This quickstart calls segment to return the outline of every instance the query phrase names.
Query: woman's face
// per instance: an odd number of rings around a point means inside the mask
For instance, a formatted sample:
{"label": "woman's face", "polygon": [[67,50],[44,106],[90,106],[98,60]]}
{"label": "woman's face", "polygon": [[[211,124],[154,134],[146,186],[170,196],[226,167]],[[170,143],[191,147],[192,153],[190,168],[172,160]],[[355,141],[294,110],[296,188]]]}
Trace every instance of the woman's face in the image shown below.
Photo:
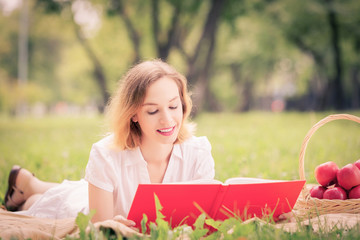
{"label": "woman's face", "polygon": [[183,117],[182,103],[180,98],[178,86],[173,79],[167,77],[163,77],[150,85],[147,89],[143,105],[140,108],[136,114],[132,119],[134,122],[138,122],[140,126],[142,134],[141,142],[156,142],[164,144],[173,144],[176,140],[182,123]]}

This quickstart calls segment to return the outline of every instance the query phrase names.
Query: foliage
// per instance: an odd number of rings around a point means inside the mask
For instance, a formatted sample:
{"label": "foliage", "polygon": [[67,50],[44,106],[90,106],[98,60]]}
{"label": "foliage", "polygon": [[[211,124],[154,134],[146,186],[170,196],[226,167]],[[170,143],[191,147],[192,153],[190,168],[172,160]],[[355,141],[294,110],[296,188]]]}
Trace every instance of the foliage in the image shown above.
{"label": "foliage", "polygon": [[88,215],[82,214],[84,213],[79,213],[75,221],[80,231],[80,239],[86,239],[86,229],[90,223],[91,218],[92,218],[95,213],[94,209],[92,212],[91,211]]}
{"label": "foliage", "polygon": [[73,240],[77,239],[81,240],[100,239],[98,240],[113,239],[124,239],[120,236],[116,236],[116,234],[112,229],[104,228],[97,229],[90,221],[92,217],[95,213],[95,211],[94,210],[87,214],[79,213],[76,218],[75,222],[78,227],[79,231],[78,235],[66,236],[65,239],[68,240]]}
{"label": "foliage", "polygon": [[[96,0],[87,2],[97,11],[100,21],[97,29],[90,33],[85,34],[87,44],[102,67],[107,86],[105,93],[101,92],[94,79],[94,59],[90,58],[77,36],[75,28],[84,26],[74,19],[74,10],[70,6],[80,1],[32,0],[30,4],[29,35],[29,82],[41,89],[45,89],[44,97],[37,94],[38,100],[49,106],[54,106],[58,100],[83,106],[89,103],[99,104],[102,100],[102,94],[113,91],[117,82],[129,66],[140,60],[161,57],[166,59],[189,78],[192,88],[200,76],[198,71],[206,71],[205,63],[210,64],[211,70],[202,75],[210,87],[206,95],[221,109],[233,111],[245,111],[249,109],[269,109],[271,101],[278,98],[289,99],[289,108],[313,109],[322,108],[332,109],[335,105],[327,98],[336,91],[331,84],[339,71],[333,66],[336,55],[332,49],[331,27],[329,23],[328,16],[331,11],[336,15],[338,30],[338,38],[340,65],[342,72],[339,76],[343,90],[343,102],[347,108],[358,108],[360,105],[358,97],[360,89],[359,77],[360,35],[358,30],[360,5],[357,0],[345,1],[295,1],[285,0],[273,1],[257,0],[201,1],[155,0],[150,2],[136,1]],[[18,24],[20,8],[0,15],[0,65],[1,87],[17,84]],[[206,38],[210,33],[206,26],[206,21],[213,4],[220,3],[222,7],[218,21],[212,23],[219,27],[210,32],[217,35],[213,38]],[[0,112],[5,113],[14,113],[17,97],[0,91]],[[211,41],[213,45],[207,48],[202,48]],[[234,75],[234,67],[238,68],[239,73]],[[206,55],[214,49],[214,55]],[[327,87],[334,89],[326,92]],[[212,57],[212,61],[205,60]]]}
{"label": "foliage", "polygon": [[[298,222],[293,223],[296,230],[291,231],[277,227],[271,220],[251,219],[245,222],[240,219],[235,217],[229,218],[223,221],[216,221],[210,218],[206,218],[206,214],[201,214],[196,220],[193,227],[183,225],[171,228],[167,222],[163,220],[164,217],[161,213],[162,206],[156,195],[154,195],[156,207],[157,217],[155,221],[150,223],[151,229],[150,235],[143,231],[143,237],[135,236],[126,239],[170,239],[189,239],[193,240],[202,239],[210,240],[221,239],[227,240],[240,239],[307,239],[349,239],[358,238],[359,234],[360,224],[358,224],[348,230],[346,225],[341,228],[337,227],[327,230],[326,226],[322,226],[315,232],[312,226],[317,221],[315,220],[307,225],[302,225]],[[76,220],[80,230],[80,240],[97,238],[103,240],[105,235],[109,240],[115,238],[115,235],[106,235],[101,231],[94,229],[92,225],[89,221],[92,215],[85,215],[80,212]],[[86,235],[85,230],[92,227],[92,230]],[[117,237],[122,239],[122,236]]]}

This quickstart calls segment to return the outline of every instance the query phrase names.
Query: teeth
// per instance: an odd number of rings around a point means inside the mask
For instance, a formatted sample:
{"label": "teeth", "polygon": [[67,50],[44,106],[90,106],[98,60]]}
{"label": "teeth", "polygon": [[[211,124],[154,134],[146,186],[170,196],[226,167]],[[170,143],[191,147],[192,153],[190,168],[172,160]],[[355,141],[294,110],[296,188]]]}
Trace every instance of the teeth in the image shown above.
{"label": "teeth", "polygon": [[163,129],[159,130],[159,131],[164,133],[172,131],[173,128],[168,128],[170,129]]}

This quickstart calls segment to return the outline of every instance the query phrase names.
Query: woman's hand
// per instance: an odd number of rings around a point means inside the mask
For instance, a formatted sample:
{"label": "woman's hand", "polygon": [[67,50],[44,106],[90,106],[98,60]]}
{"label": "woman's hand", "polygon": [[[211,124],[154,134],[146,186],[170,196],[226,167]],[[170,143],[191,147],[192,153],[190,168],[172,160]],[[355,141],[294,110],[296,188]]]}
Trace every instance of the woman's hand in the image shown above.
{"label": "woman's hand", "polygon": [[[99,230],[104,229],[111,229],[115,232],[117,236],[120,236],[126,239],[127,238],[131,238],[135,236],[143,237],[142,236],[144,235],[138,232],[140,231],[136,228],[132,226],[136,224],[134,222],[123,217],[123,216],[118,215],[113,218],[114,219],[109,219],[102,221],[94,223],[95,228]],[[91,231],[91,227],[87,227],[87,232]]]}
{"label": "woman's hand", "polygon": [[121,223],[127,226],[128,227],[136,229],[135,228],[136,223],[134,221],[127,219],[121,215],[116,215],[113,219],[113,220]]}
{"label": "woman's hand", "polygon": [[287,222],[295,222],[295,217],[293,212],[286,212],[288,213],[284,213],[280,215],[279,214],[278,221],[284,222],[282,221]]}
{"label": "woman's hand", "polygon": [[113,220],[120,223],[125,225],[127,227],[133,231],[135,231],[137,234],[139,231],[139,229],[135,227],[136,223],[134,221],[127,219],[121,215],[115,215],[117,216],[113,217]]}

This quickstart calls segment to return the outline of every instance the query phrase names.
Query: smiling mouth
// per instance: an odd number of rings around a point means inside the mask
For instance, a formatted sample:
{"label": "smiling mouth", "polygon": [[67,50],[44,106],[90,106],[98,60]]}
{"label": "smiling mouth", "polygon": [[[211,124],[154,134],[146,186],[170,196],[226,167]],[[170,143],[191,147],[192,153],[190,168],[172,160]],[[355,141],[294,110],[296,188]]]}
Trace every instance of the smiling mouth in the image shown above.
{"label": "smiling mouth", "polygon": [[160,134],[167,135],[171,135],[173,132],[175,128],[175,125],[174,127],[159,129],[156,131],[159,132]]}

